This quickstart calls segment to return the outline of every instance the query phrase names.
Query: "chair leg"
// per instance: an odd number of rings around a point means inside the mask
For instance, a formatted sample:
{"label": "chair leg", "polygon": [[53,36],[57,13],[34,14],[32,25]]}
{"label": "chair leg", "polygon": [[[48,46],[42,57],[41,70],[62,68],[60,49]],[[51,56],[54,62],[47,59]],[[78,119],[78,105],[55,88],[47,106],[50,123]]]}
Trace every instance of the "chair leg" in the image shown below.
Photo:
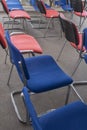
{"label": "chair leg", "polygon": [[67,105],[69,99],[71,88],[71,86],[68,86],[67,95],[66,96],[65,105]]}
{"label": "chair leg", "polygon": [[11,93],[11,98],[15,111],[20,122],[24,124],[27,124],[27,118],[26,120],[22,119],[22,118],[17,107],[14,97],[15,96],[22,93],[21,91],[15,91]]}
{"label": "chair leg", "polygon": [[86,18],[85,16],[83,19],[82,21],[82,17],[80,17],[79,27],[79,31],[80,30]]}
{"label": "chair leg", "polygon": [[14,65],[12,64],[10,72],[7,83],[8,87],[9,85],[9,84],[11,76],[13,69]]}
{"label": "chair leg", "polygon": [[8,50],[5,49],[6,54],[5,59],[5,65],[7,62]]}
{"label": "chair leg", "polygon": [[50,20],[48,22],[45,33],[44,32],[44,36],[45,38],[48,31],[49,26],[53,18],[50,18]]}
{"label": "chair leg", "polygon": [[[69,86],[68,89],[66,98],[65,103],[65,105],[67,105],[69,98],[71,90],[71,87],[79,99],[83,102],[84,102],[83,98],[80,96],[75,87],[75,85],[79,85],[77,84],[81,82],[76,83],[75,81],[74,83]],[[86,83],[87,85],[87,82],[85,82]]]}
{"label": "chair leg", "polygon": [[74,84],[71,84],[71,86],[78,98],[83,102],[85,102],[81,96],[79,94],[75,87],[76,83],[72,83]]}
{"label": "chair leg", "polygon": [[66,44],[67,40],[65,40],[64,44],[61,49],[57,58],[57,62],[58,61],[61,55],[64,48]]}
{"label": "chair leg", "polygon": [[80,56],[79,58],[78,61],[79,59],[78,63],[75,68],[71,75],[71,77],[72,75],[73,77],[76,72],[82,60],[82,58]]}

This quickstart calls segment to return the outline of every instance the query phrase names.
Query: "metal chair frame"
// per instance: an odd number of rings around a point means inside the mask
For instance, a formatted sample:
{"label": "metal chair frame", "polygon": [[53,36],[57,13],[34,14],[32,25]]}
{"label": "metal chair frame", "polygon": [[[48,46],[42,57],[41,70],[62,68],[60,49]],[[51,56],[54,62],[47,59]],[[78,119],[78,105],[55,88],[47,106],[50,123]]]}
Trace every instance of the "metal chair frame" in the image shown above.
{"label": "metal chair frame", "polygon": [[[84,6],[82,0],[77,0],[79,1],[75,0],[70,0],[70,4],[73,9],[72,12],[72,19],[74,14],[75,14],[75,15],[80,17],[79,25],[78,26],[79,30],[80,30],[83,24],[87,17],[86,4],[86,0],[84,2]],[[83,16],[84,11],[86,12],[86,16],[85,13]],[[77,14],[78,13],[80,14]]]}

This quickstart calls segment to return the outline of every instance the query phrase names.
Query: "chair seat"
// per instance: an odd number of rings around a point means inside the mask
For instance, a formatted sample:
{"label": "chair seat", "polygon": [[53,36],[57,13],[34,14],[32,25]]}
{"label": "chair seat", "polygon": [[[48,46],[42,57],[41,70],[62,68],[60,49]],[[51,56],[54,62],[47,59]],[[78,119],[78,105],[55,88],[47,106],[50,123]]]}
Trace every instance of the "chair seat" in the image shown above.
{"label": "chair seat", "polygon": [[77,16],[86,17],[87,17],[87,11],[86,12],[84,9],[82,13],[78,12],[74,12]]}
{"label": "chair seat", "polygon": [[22,10],[14,10],[9,12],[9,17],[14,19],[15,18],[23,18],[30,19],[30,17],[28,13]]}
{"label": "chair seat", "polygon": [[52,9],[47,9],[46,11],[46,15],[44,15],[48,18],[52,18],[50,17],[54,18],[57,17],[55,18],[59,17],[59,12],[56,11]]}
{"label": "chair seat", "polygon": [[[34,37],[31,36],[26,34],[19,34],[15,35],[17,34],[13,35],[12,34],[11,39],[12,43],[22,52],[28,50],[29,51],[30,50],[37,53],[42,53],[43,52],[40,46]],[[17,40],[16,41],[16,39],[17,39]]]}
{"label": "chair seat", "polygon": [[23,9],[22,5],[19,4],[19,5],[15,3],[16,4],[7,4],[8,6],[9,11],[16,10],[20,9],[18,10],[24,10],[24,7]]}
{"label": "chair seat", "polygon": [[69,6],[71,5],[63,5],[62,8],[64,11],[72,11],[73,9]]}
{"label": "chair seat", "polygon": [[77,101],[72,103],[71,103],[66,106],[63,107],[55,110],[44,115],[39,118],[39,121],[42,129],[45,130],[87,130],[87,105],[86,105],[83,103],[79,101]]}
{"label": "chair seat", "polygon": [[25,61],[27,68],[29,72],[30,78],[27,82],[27,87],[29,87],[29,89],[33,92],[37,93],[46,91],[58,88],[65,86],[66,86],[72,83],[73,81],[68,75],[64,73],[61,69],[55,62],[51,56],[45,55],[46,56],[42,55],[44,56],[39,56],[35,57],[37,56],[30,58],[26,58]]}
{"label": "chair seat", "polygon": [[[80,33],[79,34],[79,45],[77,47],[76,44],[71,42],[71,45],[75,48],[79,50],[81,50],[82,48],[82,42],[83,40],[82,35],[84,34]],[[84,46],[83,48],[83,52],[84,51],[86,50]]]}

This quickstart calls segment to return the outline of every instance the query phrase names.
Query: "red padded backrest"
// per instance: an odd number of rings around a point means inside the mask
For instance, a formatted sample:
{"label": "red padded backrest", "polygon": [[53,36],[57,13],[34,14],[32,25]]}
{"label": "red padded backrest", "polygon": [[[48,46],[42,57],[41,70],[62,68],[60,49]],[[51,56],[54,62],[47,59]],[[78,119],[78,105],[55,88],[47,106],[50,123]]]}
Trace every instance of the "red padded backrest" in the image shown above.
{"label": "red padded backrest", "polygon": [[7,43],[5,37],[4,29],[1,23],[0,24],[0,43],[3,48],[3,49],[7,48]]}

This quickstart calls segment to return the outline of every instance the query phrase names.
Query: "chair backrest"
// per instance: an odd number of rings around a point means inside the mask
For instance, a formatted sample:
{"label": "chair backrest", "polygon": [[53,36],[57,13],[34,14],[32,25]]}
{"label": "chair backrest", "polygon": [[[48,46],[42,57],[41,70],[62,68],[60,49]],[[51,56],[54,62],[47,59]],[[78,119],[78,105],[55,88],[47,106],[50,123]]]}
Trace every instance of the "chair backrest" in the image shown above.
{"label": "chair backrest", "polygon": [[74,43],[77,47],[79,44],[79,36],[77,28],[74,23],[69,20],[66,19],[62,13],[61,12],[59,17],[61,25],[61,26],[66,38],[68,41]]}
{"label": "chair backrest", "polygon": [[31,101],[30,96],[26,87],[24,87],[22,91],[23,92],[25,104],[27,108],[27,111],[31,118],[34,129],[35,130],[42,130],[42,129],[39,122],[37,115],[37,114]]}
{"label": "chair backrest", "polygon": [[39,8],[40,13],[45,14],[46,14],[46,8],[42,0],[37,0],[36,4],[37,3],[38,10]]}
{"label": "chair backrest", "polygon": [[10,39],[9,33],[7,30],[6,32],[5,35],[6,33],[6,38],[9,49],[11,63],[15,65],[20,78],[25,85],[25,81],[29,79],[29,73],[28,73],[24,58],[17,48],[13,45]]}
{"label": "chair backrest", "polygon": [[5,0],[1,0],[2,5],[4,10],[7,14],[9,14],[9,10],[7,4]]}
{"label": "chair backrest", "polygon": [[81,12],[82,14],[84,7],[82,1],[83,0],[70,0],[70,4],[74,11],[77,12]]}
{"label": "chair backrest", "polygon": [[87,28],[84,28],[83,31],[83,46],[84,44],[86,51],[87,49]]}
{"label": "chair backrest", "polygon": [[7,48],[7,43],[5,38],[5,34],[4,29],[2,23],[0,23],[0,44],[4,50],[5,49]]}
{"label": "chair backrest", "polygon": [[37,11],[39,11],[37,5],[37,0],[30,0],[30,5],[34,7],[33,8]]}

